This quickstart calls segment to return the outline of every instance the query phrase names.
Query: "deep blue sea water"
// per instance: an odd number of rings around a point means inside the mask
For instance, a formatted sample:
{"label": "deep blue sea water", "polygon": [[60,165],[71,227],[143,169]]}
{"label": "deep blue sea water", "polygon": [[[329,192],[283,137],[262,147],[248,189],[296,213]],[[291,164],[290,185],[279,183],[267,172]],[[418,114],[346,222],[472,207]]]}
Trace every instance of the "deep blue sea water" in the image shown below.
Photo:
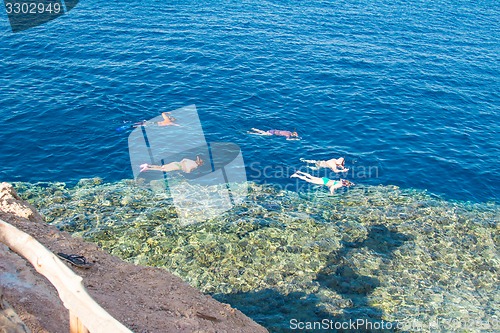
{"label": "deep blue sea water", "polygon": [[[114,131],[125,121],[138,121],[191,104],[196,104],[207,140],[233,142],[241,146],[249,179],[282,185],[292,184],[281,169],[302,167],[299,157],[319,159],[345,156],[351,172],[346,176],[357,183],[395,185],[405,188],[425,189],[449,199],[498,202],[500,187],[500,82],[500,14],[497,1],[307,1],[135,1],[81,1],[69,14],[41,26],[15,34],[11,32],[5,12],[0,13],[0,114],[3,126],[0,135],[0,180],[5,181],[59,181],[75,183],[81,178],[101,177],[108,182],[133,177],[127,150],[127,133]],[[250,127],[288,129],[297,129],[303,140],[297,141],[250,136],[245,133]]]}

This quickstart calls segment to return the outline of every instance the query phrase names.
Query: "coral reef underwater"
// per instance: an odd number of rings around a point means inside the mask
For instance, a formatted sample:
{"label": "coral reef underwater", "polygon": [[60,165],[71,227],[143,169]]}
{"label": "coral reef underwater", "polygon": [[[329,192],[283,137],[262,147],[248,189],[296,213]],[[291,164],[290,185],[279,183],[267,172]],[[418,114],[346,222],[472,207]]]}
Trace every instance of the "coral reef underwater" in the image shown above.
{"label": "coral reef underwater", "polygon": [[320,190],[299,193],[281,190],[270,185],[240,184],[248,187],[248,196],[242,203],[211,220],[186,226],[178,224],[176,209],[170,196],[165,191],[137,186],[131,179],[107,184],[98,179],[82,179],[74,188],[62,183],[15,183],[16,191],[37,208],[47,222],[97,244],[111,253],[136,264],[162,267],[176,274],[192,285],[237,308],[273,332],[289,332],[292,323],[320,321],[324,319],[342,322],[364,319],[368,323],[391,323],[380,331],[434,331],[440,329],[460,331],[490,331],[499,324],[499,275],[500,265],[498,253],[500,242],[498,222],[500,207],[495,203],[479,203],[447,201],[424,191],[404,190],[394,186],[359,186],[331,196]]}

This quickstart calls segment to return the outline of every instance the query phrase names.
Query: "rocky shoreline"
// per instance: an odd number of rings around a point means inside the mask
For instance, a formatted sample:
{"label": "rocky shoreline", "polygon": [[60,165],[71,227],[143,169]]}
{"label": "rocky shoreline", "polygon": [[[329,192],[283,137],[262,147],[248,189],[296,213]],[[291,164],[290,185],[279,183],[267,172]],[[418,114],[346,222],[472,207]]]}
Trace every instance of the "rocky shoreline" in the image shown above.
{"label": "rocky shoreline", "polygon": [[[10,184],[3,182],[0,186],[0,218],[32,236],[54,253],[61,252],[83,255],[93,266],[89,269],[71,268],[79,275],[83,277],[83,283],[89,294],[107,311],[116,319],[135,332],[237,332],[241,333],[267,332],[267,330],[227,304],[221,303],[193,288],[176,276],[163,269],[139,266],[124,261],[107,253],[94,244],[86,242],[45,223],[41,215],[29,204],[20,198]],[[0,317],[8,315],[13,308],[26,327],[17,324],[17,332],[25,332],[25,328],[33,332],[67,332],[69,327],[68,311],[58,297],[56,289],[25,260],[1,243],[0,251]],[[10,304],[11,310],[4,304]]]}

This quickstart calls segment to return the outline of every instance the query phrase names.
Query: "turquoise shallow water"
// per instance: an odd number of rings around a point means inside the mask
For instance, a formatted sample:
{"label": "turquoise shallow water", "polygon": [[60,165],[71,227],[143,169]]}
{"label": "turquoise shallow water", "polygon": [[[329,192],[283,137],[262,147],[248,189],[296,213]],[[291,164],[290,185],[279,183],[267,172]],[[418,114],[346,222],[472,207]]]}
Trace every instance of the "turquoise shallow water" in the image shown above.
{"label": "turquoise shallow water", "polygon": [[[16,187],[22,196],[37,206],[48,222],[98,244],[111,253],[134,263],[166,268],[201,290],[236,307],[273,332],[290,332],[293,321],[320,321],[324,319],[342,322],[365,320],[371,323],[391,323],[394,327],[382,331],[436,332],[437,322],[443,331],[474,332],[491,332],[498,327],[499,305],[500,236],[498,223],[500,212],[498,205],[447,201],[422,191],[406,190],[393,186],[358,186],[330,197],[323,189],[299,193],[249,183],[248,199],[224,214],[206,222],[185,226],[180,224],[171,198],[163,192],[139,187],[130,180],[105,185],[100,179],[81,180],[77,187],[68,187],[63,183],[39,184],[17,183]],[[420,325],[418,330],[403,325]]]}

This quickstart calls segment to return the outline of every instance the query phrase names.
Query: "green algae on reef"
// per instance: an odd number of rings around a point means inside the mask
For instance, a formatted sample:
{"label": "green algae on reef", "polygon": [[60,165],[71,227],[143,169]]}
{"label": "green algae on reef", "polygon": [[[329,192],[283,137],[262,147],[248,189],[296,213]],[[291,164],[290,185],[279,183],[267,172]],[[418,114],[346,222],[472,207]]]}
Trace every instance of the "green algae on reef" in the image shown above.
{"label": "green algae on reef", "polygon": [[179,225],[173,201],[166,193],[139,187],[130,179],[108,185],[97,179],[81,180],[75,188],[69,188],[63,183],[15,184],[21,196],[37,207],[48,222],[98,244],[111,253],[134,263],[166,268],[201,290],[233,305],[274,332],[289,332],[289,320],[296,317],[311,321],[326,318],[341,320],[365,318],[371,321],[402,322],[417,321],[422,323],[421,331],[433,331],[429,323],[460,318],[465,322],[483,323],[482,327],[455,327],[458,332],[492,331],[491,324],[499,325],[499,261],[498,250],[500,243],[498,221],[500,209],[496,204],[478,204],[446,201],[421,191],[400,189],[393,186],[354,187],[348,191],[330,196],[321,191],[300,194],[249,183],[248,197],[243,203],[209,221],[185,226]]}

